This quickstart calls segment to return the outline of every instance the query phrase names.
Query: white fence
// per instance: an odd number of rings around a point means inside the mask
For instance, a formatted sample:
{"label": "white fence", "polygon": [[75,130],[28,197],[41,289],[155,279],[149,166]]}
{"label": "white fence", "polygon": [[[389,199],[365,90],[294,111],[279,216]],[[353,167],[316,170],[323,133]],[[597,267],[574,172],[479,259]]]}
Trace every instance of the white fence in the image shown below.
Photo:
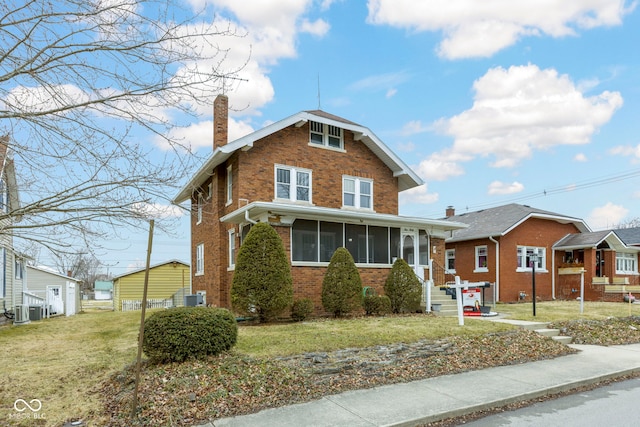
{"label": "white fence", "polygon": [[[172,299],[151,299],[147,301],[146,309],[160,308],[170,308],[174,306]],[[122,300],[122,311],[127,311],[142,310],[142,300]]]}

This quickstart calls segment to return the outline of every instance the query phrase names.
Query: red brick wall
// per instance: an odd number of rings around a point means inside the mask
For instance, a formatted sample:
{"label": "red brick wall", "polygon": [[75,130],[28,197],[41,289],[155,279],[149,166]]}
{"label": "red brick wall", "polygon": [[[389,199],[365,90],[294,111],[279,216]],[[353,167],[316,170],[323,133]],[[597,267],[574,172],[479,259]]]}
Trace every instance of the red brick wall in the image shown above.
{"label": "red brick wall", "polygon": [[[579,232],[573,224],[563,224],[550,220],[531,218],[512,230],[506,235],[496,239],[500,245],[500,257],[499,300],[503,302],[518,302],[520,290],[527,294],[526,301],[532,301],[532,271],[520,272],[516,271],[517,265],[517,246],[546,247],[546,271],[536,270],[536,296],[538,300],[550,300],[552,296],[552,245],[567,234]],[[460,276],[462,280],[496,282],[496,244],[488,239],[480,239],[466,242],[447,243],[446,249],[456,249],[456,275]],[[487,272],[474,272],[475,264],[475,246],[487,245]]]}

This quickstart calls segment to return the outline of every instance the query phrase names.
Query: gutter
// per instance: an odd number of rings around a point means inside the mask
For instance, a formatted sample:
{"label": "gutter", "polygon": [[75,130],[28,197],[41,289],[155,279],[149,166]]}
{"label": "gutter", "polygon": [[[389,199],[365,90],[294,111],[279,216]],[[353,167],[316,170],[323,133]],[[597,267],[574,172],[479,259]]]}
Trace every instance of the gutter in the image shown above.
{"label": "gutter", "polygon": [[499,299],[500,283],[499,285],[500,269],[500,247],[499,242],[493,236],[489,236],[489,240],[496,244],[496,268],[495,279],[494,302],[494,309],[496,303]]}

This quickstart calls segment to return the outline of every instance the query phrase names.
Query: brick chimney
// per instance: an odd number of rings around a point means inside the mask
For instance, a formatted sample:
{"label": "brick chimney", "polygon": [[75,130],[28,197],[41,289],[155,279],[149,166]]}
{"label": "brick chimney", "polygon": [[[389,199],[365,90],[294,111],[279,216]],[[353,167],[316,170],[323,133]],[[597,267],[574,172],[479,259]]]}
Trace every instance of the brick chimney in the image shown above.
{"label": "brick chimney", "polygon": [[446,218],[452,217],[455,216],[455,208],[452,206],[447,206],[446,211]]}
{"label": "brick chimney", "polygon": [[213,108],[214,124],[213,147],[214,150],[222,146],[227,144],[228,140],[228,96],[221,94],[216,97]]}

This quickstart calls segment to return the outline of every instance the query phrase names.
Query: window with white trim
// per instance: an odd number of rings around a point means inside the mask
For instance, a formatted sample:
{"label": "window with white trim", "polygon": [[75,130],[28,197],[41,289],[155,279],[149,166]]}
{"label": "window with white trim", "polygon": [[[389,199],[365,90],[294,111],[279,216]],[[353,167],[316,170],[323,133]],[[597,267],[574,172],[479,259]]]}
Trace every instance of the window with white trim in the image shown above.
{"label": "window with white trim", "polygon": [[200,275],[204,274],[204,244],[201,243],[196,246],[196,270],[195,274]]}
{"label": "window with white trim", "polygon": [[236,249],[235,229],[230,229],[229,231],[228,229],[229,241],[229,267],[235,267]]}
{"label": "window with white trim", "polygon": [[311,184],[312,174],[310,170],[298,168],[276,165],[275,170],[275,199],[294,201],[311,202],[312,198],[312,186]]}
{"label": "window with white trim", "polygon": [[202,194],[198,194],[197,201],[197,224],[201,224],[203,217],[203,212],[204,198]]}
{"label": "window with white trim", "polygon": [[481,246],[475,246],[475,271],[477,272],[488,271],[487,245]]}
{"label": "window with white trim", "polygon": [[532,264],[531,257],[534,253],[537,255],[536,268],[538,270],[546,270],[546,248],[542,247],[537,247],[517,246],[517,271],[532,271]]}
{"label": "window with white trim", "polygon": [[343,131],[340,127],[322,123],[313,121],[309,121],[310,137],[310,143],[312,144],[339,149],[343,149]]}
{"label": "window with white trim", "polygon": [[364,209],[372,210],[373,190],[373,180],[362,178],[344,176],[343,179],[343,206]]}
{"label": "window with white trim", "polygon": [[616,252],[616,273],[621,274],[634,274],[638,273],[637,266],[637,253],[624,253]]}
{"label": "window with white trim", "polygon": [[446,267],[447,271],[451,273],[455,273],[455,249],[449,249],[445,251],[446,263]]}
{"label": "window with white trim", "polygon": [[15,261],[15,267],[14,265],[15,273],[15,278],[20,280],[23,279],[24,269],[22,260],[20,260],[16,258]]}
{"label": "window with white trim", "polygon": [[233,174],[232,165],[227,166],[226,179],[226,190],[227,200],[226,204],[228,205],[232,203],[233,199]]}

